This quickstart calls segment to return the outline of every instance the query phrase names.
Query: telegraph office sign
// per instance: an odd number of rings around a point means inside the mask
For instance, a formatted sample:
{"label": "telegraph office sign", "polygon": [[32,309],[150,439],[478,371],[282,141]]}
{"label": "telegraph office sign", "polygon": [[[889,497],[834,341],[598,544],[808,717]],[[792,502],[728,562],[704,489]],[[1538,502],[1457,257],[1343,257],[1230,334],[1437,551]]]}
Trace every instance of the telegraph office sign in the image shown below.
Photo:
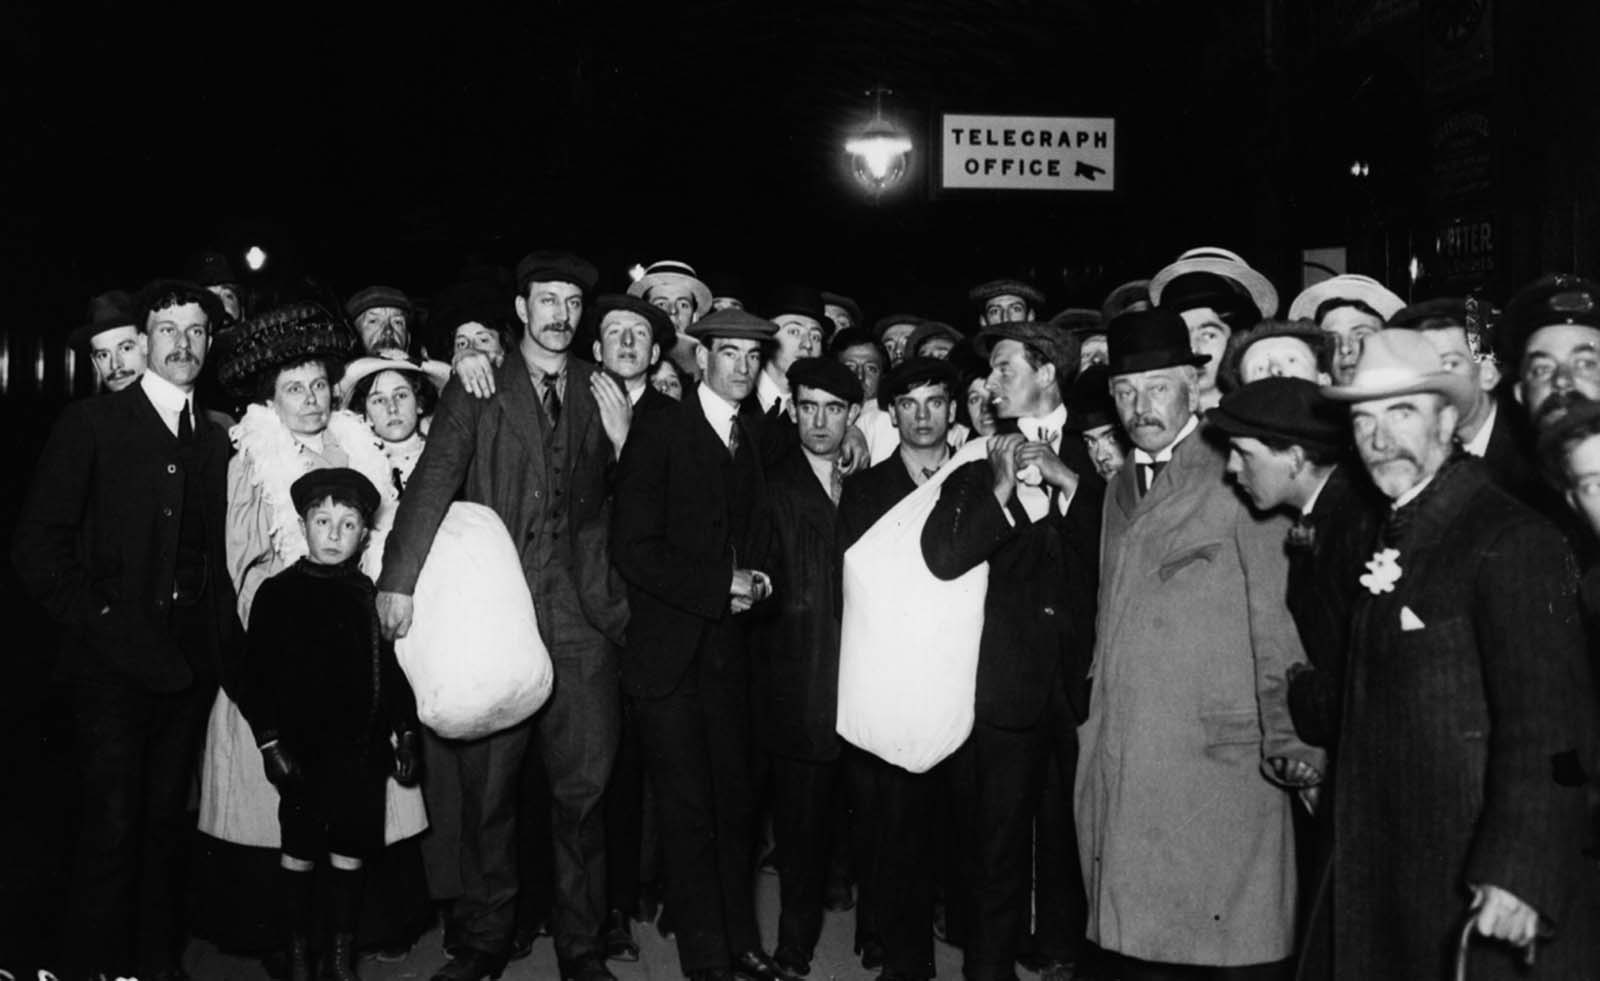
{"label": "telegraph office sign", "polygon": [[975,189],[998,190],[1115,191],[1115,118],[1105,117],[1057,117],[944,114],[941,118],[941,190]]}

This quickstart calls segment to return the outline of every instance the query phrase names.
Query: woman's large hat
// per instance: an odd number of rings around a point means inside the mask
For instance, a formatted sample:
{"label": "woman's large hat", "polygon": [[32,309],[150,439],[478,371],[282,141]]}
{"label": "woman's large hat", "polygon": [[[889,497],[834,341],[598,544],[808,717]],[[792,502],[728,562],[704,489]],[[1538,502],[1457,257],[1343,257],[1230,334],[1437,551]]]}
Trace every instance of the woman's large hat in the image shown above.
{"label": "woman's large hat", "polygon": [[222,337],[219,365],[219,380],[226,391],[237,398],[254,398],[264,373],[317,358],[344,361],[357,346],[357,340],[342,318],[315,301],[301,301],[281,306],[245,320]]}

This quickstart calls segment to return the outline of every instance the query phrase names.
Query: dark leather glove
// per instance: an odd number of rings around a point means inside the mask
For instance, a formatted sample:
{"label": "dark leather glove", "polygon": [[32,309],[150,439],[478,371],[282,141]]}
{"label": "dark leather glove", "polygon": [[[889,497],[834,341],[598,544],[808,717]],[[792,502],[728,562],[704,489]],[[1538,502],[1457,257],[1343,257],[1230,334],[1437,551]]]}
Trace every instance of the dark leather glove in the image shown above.
{"label": "dark leather glove", "polygon": [[266,777],[275,786],[280,788],[298,783],[303,775],[299,765],[287,751],[281,742],[273,742],[261,748]]}
{"label": "dark leather glove", "polygon": [[406,731],[398,734],[395,749],[394,779],[402,786],[409,787],[416,785],[420,777],[421,765],[421,746],[419,733],[415,731]]}

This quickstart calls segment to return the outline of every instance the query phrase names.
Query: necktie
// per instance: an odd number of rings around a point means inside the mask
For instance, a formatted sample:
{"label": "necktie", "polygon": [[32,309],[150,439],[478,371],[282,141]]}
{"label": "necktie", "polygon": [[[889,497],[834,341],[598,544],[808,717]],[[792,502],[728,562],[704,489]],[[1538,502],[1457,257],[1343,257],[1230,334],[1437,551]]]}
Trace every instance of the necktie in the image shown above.
{"label": "necktie", "polygon": [[731,457],[736,457],[740,443],[739,424],[736,414],[731,421],[728,439],[728,450]]}
{"label": "necktie", "polygon": [[1168,461],[1157,461],[1147,464],[1139,464],[1139,472],[1141,479],[1141,494],[1147,494],[1153,485],[1155,479],[1166,465]]}
{"label": "necktie", "polygon": [[561,409],[561,401],[557,389],[557,379],[553,376],[546,376],[542,403],[549,421],[553,427],[559,424]]}
{"label": "necktie", "polygon": [[179,414],[177,437],[180,443],[185,445],[192,443],[194,433],[189,403],[186,399]]}
{"label": "necktie", "polygon": [[830,473],[829,495],[833,503],[837,506],[842,494],[843,476],[836,463]]}

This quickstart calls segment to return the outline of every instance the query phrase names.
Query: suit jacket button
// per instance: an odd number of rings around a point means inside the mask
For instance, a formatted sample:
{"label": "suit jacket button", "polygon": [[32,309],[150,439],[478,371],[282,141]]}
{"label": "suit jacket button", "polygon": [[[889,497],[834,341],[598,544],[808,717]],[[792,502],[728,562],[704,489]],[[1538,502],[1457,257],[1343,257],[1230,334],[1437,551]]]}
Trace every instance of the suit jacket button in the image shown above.
{"label": "suit jacket button", "polygon": [[1054,616],[1056,612],[1054,606],[1046,606],[1042,608],[1042,613],[1047,616]]}
{"label": "suit jacket button", "polygon": [[173,514],[173,509],[170,507],[165,507],[162,512],[165,517],[171,517]]}
{"label": "suit jacket button", "polygon": [[177,471],[175,464],[169,463],[166,468],[168,474],[175,474]]}

